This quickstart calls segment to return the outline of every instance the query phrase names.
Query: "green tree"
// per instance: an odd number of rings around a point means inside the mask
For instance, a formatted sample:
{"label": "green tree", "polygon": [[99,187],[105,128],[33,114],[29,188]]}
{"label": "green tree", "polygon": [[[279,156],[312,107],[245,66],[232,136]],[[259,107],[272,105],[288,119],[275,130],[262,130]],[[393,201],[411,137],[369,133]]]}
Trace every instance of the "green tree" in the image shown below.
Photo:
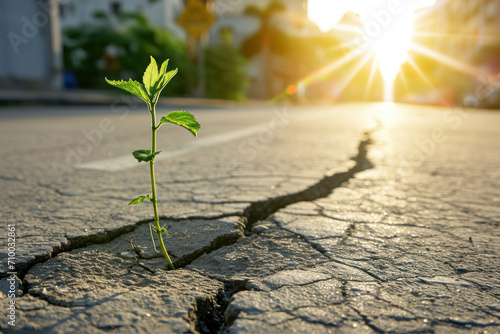
{"label": "green tree", "polygon": [[196,85],[196,68],[188,58],[185,43],[174,37],[165,29],[152,25],[147,18],[140,14],[123,13],[118,15],[115,22],[103,13],[96,13],[97,22],[66,29],[64,33],[64,55],[65,69],[75,72],[80,88],[99,89],[109,88],[99,78],[105,76],[113,78],[140,77],[144,69],[148,64],[143,54],[148,54],[158,58],[168,56],[183,75],[178,77],[176,81],[172,82],[164,95],[171,96],[183,96],[191,93],[191,88]]}
{"label": "green tree", "polygon": [[269,94],[271,85],[270,56],[271,52],[271,48],[274,43],[271,39],[271,30],[270,19],[276,14],[285,11],[286,7],[280,2],[273,2],[263,9],[254,6],[250,6],[245,10],[245,14],[248,15],[257,17],[261,23],[260,29],[254,34],[250,36],[244,41],[241,49],[244,56],[250,58],[261,52],[262,52],[261,73],[262,73],[263,87],[266,94]]}
{"label": "green tree", "polygon": [[244,68],[246,61],[237,48],[232,45],[232,35],[230,31],[221,31],[222,41],[218,44],[210,46],[205,49],[207,87],[206,89],[207,97],[212,98],[217,98],[235,100],[245,100],[245,91],[248,86],[249,82],[247,73]]}

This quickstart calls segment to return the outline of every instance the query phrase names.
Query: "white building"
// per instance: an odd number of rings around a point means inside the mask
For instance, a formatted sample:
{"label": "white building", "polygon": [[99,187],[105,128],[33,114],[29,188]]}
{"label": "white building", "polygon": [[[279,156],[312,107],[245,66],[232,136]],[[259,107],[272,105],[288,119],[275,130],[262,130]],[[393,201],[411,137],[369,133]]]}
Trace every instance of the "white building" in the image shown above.
{"label": "white building", "polygon": [[[229,14],[243,14],[246,8],[250,6],[254,6],[262,9],[277,0],[215,0],[213,5],[215,13],[219,16],[223,16]],[[298,12],[302,13],[307,11],[307,0],[288,0],[279,2],[286,6],[287,11]]]}
{"label": "white building", "polygon": [[[217,42],[220,34],[220,30],[225,29],[233,30],[234,44],[239,47],[245,39],[256,32],[260,27],[261,23],[259,19],[253,16],[244,15],[246,9],[251,6],[257,7],[263,9],[275,1],[273,0],[215,0],[214,5],[214,13],[217,17],[217,21],[210,31],[210,41]],[[280,2],[286,7],[286,11],[290,14],[307,16],[307,0],[289,0]]]}
{"label": "white building", "polygon": [[5,38],[0,38],[0,87],[9,89],[20,88],[62,88],[62,45],[57,12],[57,3],[53,0],[24,0],[22,1],[0,1],[0,35]]}

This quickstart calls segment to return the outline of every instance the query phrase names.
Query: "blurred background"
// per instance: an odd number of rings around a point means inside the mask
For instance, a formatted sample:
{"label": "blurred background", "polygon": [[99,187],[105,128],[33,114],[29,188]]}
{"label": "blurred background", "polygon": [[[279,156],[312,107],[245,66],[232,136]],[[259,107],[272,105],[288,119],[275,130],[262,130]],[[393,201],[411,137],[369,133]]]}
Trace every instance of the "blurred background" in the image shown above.
{"label": "blurred background", "polygon": [[320,104],[350,101],[391,101],[438,105],[456,104],[488,108],[500,108],[500,0],[351,0],[289,0],[280,2],[269,0],[32,0],[0,0],[0,88],[4,98],[28,93],[111,92],[103,78],[140,80],[151,55],[159,61],[170,58],[170,68],[178,67],[180,73],[164,92],[165,96],[242,100],[255,99],[276,102]]}

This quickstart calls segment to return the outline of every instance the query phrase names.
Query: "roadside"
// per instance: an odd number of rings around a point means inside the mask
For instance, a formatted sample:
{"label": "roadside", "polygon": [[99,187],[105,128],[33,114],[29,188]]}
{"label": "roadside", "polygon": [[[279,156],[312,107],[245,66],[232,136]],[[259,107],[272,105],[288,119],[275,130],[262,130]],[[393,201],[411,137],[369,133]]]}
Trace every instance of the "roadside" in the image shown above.
{"label": "roadside", "polygon": [[[125,102],[122,94],[111,91],[79,90],[62,90],[58,91],[52,90],[43,91],[13,90],[0,90],[0,109],[2,106],[23,105],[103,105],[108,106]],[[183,97],[162,97],[159,102],[159,106],[194,107],[212,108],[240,106],[254,106],[265,105],[265,101],[256,100],[240,101],[235,101],[203,98]]]}

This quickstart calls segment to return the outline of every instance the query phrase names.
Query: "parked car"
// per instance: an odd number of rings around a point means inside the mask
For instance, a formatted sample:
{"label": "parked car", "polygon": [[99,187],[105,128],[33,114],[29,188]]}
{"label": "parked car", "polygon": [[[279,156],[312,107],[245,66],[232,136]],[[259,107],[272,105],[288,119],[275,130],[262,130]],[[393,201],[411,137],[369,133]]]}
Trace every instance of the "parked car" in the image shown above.
{"label": "parked car", "polygon": [[481,108],[496,109],[500,109],[500,80],[495,81],[491,80],[492,81],[482,82],[482,81],[477,84],[474,92],[464,94],[462,101],[463,106],[471,108]]}

